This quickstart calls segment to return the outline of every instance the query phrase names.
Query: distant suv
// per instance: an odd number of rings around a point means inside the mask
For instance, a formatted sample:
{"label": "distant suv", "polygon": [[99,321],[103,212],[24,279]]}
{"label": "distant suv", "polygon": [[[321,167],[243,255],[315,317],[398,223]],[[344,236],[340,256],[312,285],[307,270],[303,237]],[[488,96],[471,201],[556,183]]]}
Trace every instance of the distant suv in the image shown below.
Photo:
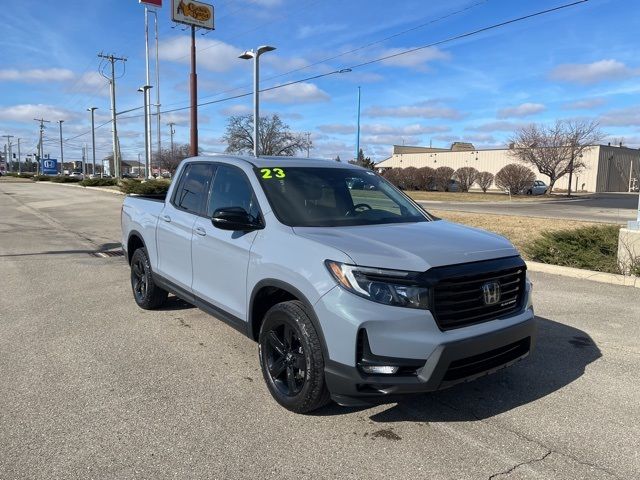
{"label": "distant suv", "polygon": [[160,308],[170,292],[221,319],[259,343],[258,353],[264,379],[272,396],[287,409],[303,413],[320,407],[332,399],[342,405],[366,405],[372,398],[396,393],[434,391],[496,371],[528,355],[535,340],[534,316],[525,264],[513,246],[501,236],[434,218],[404,194],[372,171],[338,162],[309,159],[215,156],[188,158],[181,163],[166,197],[127,196],[122,209],[122,244],[131,267],[131,284],[135,301],[144,309]]}

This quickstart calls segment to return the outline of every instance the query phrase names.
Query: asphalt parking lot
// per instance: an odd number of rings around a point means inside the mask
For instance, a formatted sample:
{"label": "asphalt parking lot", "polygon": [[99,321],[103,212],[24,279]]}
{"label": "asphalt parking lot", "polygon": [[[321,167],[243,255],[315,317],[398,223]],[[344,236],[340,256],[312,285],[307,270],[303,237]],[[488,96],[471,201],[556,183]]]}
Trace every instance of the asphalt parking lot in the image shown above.
{"label": "asphalt parking lot", "polygon": [[638,193],[597,193],[599,194],[580,195],[570,199],[558,199],[550,200],[542,198],[538,201],[524,202],[520,201],[506,202],[443,202],[419,201],[425,208],[430,209],[509,215],[563,219],[620,224],[624,224],[637,218],[638,198]]}
{"label": "asphalt parking lot", "polygon": [[126,262],[120,257],[96,257],[95,251],[118,249],[120,238],[119,216],[122,196],[59,185],[0,182],[0,323],[0,479],[101,478],[249,478],[614,479],[640,478],[640,290],[532,272],[539,325],[538,345],[532,356],[515,366],[479,380],[444,391],[363,409],[327,408],[314,415],[296,415],[282,409],[270,397],[262,380],[255,344],[221,322],[176,299],[160,312],[138,310],[131,296]]}

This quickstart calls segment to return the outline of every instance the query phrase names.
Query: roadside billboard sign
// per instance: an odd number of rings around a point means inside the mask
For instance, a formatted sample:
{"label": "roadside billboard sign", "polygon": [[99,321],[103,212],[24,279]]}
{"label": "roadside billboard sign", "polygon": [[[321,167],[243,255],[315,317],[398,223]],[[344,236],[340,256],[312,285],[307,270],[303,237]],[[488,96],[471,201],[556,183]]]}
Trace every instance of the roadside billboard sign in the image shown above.
{"label": "roadside billboard sign", "polygon": [[42,173],[45,175],[57,175],[58,172],[57,159],[52,159],[48,158],[50,159],[44,159],[42,162]]}
{"label": "roadside billboard sign", "polygon": [[139,0],[139,3],[147,5],[153,7],[161,8],[162,6],[162,0]]}
{"label": "roadside billboard sign", "polygon": [[213,5],[192,0],[172,0],[172,19],[174,22],[181,23],[201,28],[212,30],[214,29],[214,9]]}

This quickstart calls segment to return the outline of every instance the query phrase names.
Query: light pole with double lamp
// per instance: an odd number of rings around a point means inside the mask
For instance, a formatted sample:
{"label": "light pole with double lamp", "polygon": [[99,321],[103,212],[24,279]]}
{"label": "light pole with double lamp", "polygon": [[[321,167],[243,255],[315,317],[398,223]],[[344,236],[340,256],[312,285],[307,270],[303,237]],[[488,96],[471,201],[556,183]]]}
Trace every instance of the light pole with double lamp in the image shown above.
{"label": "light pole with double lamp", "polygon": [[152,179],[151,164],[151,150],[149,130],[150,128],[148,115],[147,117],[146,113],[150,102],[149,95],[149,90],[153,87],[149,85],[144,85],[137,90],[143,94],[144,98],[144,106],[145,116],[144,114],[145,122],[144,120],[145,128],[145,175],[146,179]]}
{"label": "light pole with double lamp", "polygon": [[253,123],[254,129],[253,136],[254,156],[259,157],[259,57],[264,53],[275,50],[275,47],[267,45],[259,46],[256,50],[245,51],[239,58],[244,59],[254,59],[254,106]]}

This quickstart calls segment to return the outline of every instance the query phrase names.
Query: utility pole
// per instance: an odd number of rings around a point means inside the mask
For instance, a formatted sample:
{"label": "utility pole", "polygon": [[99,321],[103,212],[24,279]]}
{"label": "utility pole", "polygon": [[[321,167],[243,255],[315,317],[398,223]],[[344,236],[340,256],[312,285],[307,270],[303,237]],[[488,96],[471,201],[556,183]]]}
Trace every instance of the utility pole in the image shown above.
{"label": "utility pole", "polygon": [[60,120],[58,121],[59,125],[60,143],[60,174],[62,177],[63,173],[63,166],[64,162],[63,147],[62,128],[62,124],[65,120]]}
{"label": "utility pole", "polygon": [[43,123],[50,123],[50,121],[42,119],[33,119],[40,123],[39,139],[38,150],[38,158],[36,162],[36,175],[38,175],[42,170],[40,166],[44,155],[43,142],[43,132],[45,127]]}
{"label": "utility pole", "polygon": [[20,175],[21,171],[21,162],[20,143],[20,138],[17,138],[17,142],[18,158],[18,172]]}
{"label": "utility pole", "polygon": [[170,128],[170,141],[171,157],[173,162],[174,156],[174,146],[173,137],[175,133],[175,129],[173,128],[175,124],[174,122],[170,122],[167,124]]}
{"label": "utility pole", "polygon": [[3,135],[7,140],[7,149],[5,152],[5,167],[7,172],[11,172],[12,154],[11,148],[12,146],[10,139],[13,138],[13,135]]}
{"label": "utility pole", "polygon": [[310,132],[306,132],[307,138],[307,158],[309,158],[310,154],[310,137],[311,133]]}
{"label": "utility pole", "polygon": [[355,161],[357,162],[359,158],[360,144],[360,118],[361,96],[361,88],[362,87],[358,86],[358,94],[357,117],[357,125],[356,144],[356,148]]}
{"label": "utility pole", "polygon": [[102,75],[109,80],[111,89],[111,97],[112,129],[113,155],[114,165],[114,174],[116,178],[120,178],[120,158],[118,145],[117,132],[116,107],[115,62],[119,61],[126,62],[127,59],[123,57],[115,57],[113,54],[107,55],[100,53],[97,57],[108,60],[111,66],[111,73],[110,77],[105,76],[101,71]]}

